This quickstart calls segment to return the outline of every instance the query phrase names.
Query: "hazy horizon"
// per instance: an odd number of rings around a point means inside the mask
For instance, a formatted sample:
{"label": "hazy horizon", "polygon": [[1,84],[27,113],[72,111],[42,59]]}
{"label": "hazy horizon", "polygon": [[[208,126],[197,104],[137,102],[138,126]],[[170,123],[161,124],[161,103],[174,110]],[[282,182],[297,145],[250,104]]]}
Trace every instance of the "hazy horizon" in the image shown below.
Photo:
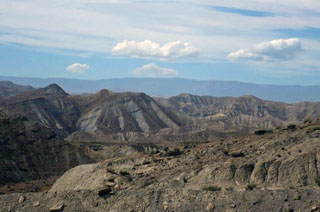
{"label": "hazy horizon", "polygon": [[309,101],[316,102],[320,101],[320,96],[318,95],[320,91],[320,86],[318,85],[311,86],[291,85],[275,85],[248,83],[236,81],[206,80],[196,80],[181,78],[118,78],[94,80],[83,80],[68,78],[36,78],[8,77],[0,76],[0,81],[3,80],[9,81],[21,85],[30,85],[36,88],[45,87],[51,84],[55,83],[62,87],[65,91],[71,94],[92,93],[98,92],[99,90],[106,89],[116,92],[143,92],[151,96],[164,97],[169,97],[178,95],[184,93],[188,93],[193,95],[206,96],[214,96],[218,97],[229,96],[238,97],[244,95],[252,95],[265,100],[280,101],[289,103],[293,103],[305,101]]}
{"label": "hazy horizon", "polygon": [[254,82],[235,80],[230,80],[210,79],[195,79],[180,77],[165,78],[147,77],[116,77],[112,78],[92,79],[83,79],[75,77],[30,77],[18,76],[0,75],[0,81],[5,81],[7,80],[2,80],[1,77],[6,78],[22,78],[29,79],[27,78],[34,79],[53,79],[51,80],[57,79],[70,80],[89,81],[99,81],[108,80],[127,79],[142,79],[149,80],[147,79],[153,80],[151,79],[158,80],[170,80],[179,79],[183,80],[200,81],[213,81],[230,82],[245,83],[257,85],[261,85],[288,86],[301,86],[305,87],[320,86],[320,82],[317,84],[312,84],[308,85],[302,84],[283,84],[263,83]]}

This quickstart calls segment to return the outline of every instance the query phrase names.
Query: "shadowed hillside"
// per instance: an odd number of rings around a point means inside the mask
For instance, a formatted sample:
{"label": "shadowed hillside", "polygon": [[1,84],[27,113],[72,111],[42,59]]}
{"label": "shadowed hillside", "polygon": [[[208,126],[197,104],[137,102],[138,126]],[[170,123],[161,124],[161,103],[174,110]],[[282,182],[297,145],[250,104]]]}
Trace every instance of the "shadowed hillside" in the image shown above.
{"label": "shadowed hillside", "polygon": [[86,153],[85,149],[76,147],[63,140],[52,130],[38,123],[33,122],[24,117],[20,117],[12,118],[8,117],[1,112],[0,119],[0,164],[1,168],[0,179],[0,186],[10,183],[14,183],[48,178],[54,176],[58,176],[69,169],[80,164],[91,163],[93,162]]}

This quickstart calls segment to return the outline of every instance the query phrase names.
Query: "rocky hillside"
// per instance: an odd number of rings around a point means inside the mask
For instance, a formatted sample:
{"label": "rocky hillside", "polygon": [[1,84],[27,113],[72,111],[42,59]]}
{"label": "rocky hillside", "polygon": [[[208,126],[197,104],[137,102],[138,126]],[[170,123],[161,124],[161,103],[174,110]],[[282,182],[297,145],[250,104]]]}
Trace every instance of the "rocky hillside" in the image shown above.
{"label": "rocky hillside", "polygon": [[0,111],[0,165],[1,169],[0,176],[0,186],[14,183],[46,178],[54,176],[59,176],[64,172],[69,169],[80,164],[91,163],[94,161],[88,157],[85,149],[76,147],[61,139],[55,132],[50,129],[45,127],[41,124],[29,121],[24,117],[9,118]]}
{"label": "rocky hillside", "polygon": [[0,107],[8,114],[12,116],[19,114],[29,118],[34,121],[37,121],[51,128],[64,130],[70,133],[76,131],[83,131],[100,134],[108,134],[116,132],[143,132],[166,128],[172,128],[181,125],[180,120],[171,112],[166,110],[150,97],[142,93],[114,93],[106,90],[102,90],[95,94],[84,96],[73,96],[66,93],[55,83],[44,88],[33,91],[23,93],[10,98],[0,99]]}
{"label": "rocky hillside", "polygon": [[167,145],[151,146],[150,150],[127,144],[110,147],[108,151],[112,153],[112,157],[100,163],[78,166],[68,171],[58,179],[49,192],[39,193],[4,195],[0,196],[0,211],[49,211],[75,211],[143,211],[147,212],[160,211],[211,211],[220,212],[243,211],[319,211],[320,207],[318,197],[320,193],[319,157],[320,147],[320,120],[303,122],[300,126],[291,125],[273,132],[263,131],[258,131],[253,135],[225,140],[217,140],[209,143],[177,145],[165,146]]}
{"label": "rocky hillside", "polygon": [[22,92],[24,92],[34,90],[34,88],[30,86],[24,86],[15,84],[9,81],[0,81],[0,97],[8,97],[16,95]]}
{"label": "rocky hillside", "polygon": [[41,123],[46,126],[52,128],[64,130],[68,132],[75,131],[76,129],[76,122],[79,116],[80,116],[80,112],[75,102],[71,96],[65,92],[56,84],[53,84],[43,88],[32,91],[21,93],[17,95],[10,98],[0,99],[0,108],[6,113],[10,116],[14,116],[18,115],[26,117],[30,120],[35,121]]}
{"label": "rocky hillside", "polygon": [[83,97],[78,97],[77,100],[81,113],[81,117],[78,119],[77,124],[78,129],[84,131],[94,133],[108,134],[116,132],[146,132],[166,128],[174,128],[180,126],[182,123],[175,114],[170,111],[165,109],[150,97],[143,93],[116,93],[106,90],[102,90],[95,94]]}
{"label": "rocky hillside", "polygon": [[158,102],[170,110],[185,114],[195,118],[206,127],[227,129],[231,127],[266,128],[271,128],[277,126],[282,126],[289,123],[298,123],[307,119],[314,119],[320,117],[320,103],[303,102],[295,104],[285,104],[287,103],[268,101],[262,100],[253,96],[242,96],[237,98],[231,97],[220,97],[198,96],[187,94],[181,94],[181,95],[169,98],[170,99],[157,98]]}

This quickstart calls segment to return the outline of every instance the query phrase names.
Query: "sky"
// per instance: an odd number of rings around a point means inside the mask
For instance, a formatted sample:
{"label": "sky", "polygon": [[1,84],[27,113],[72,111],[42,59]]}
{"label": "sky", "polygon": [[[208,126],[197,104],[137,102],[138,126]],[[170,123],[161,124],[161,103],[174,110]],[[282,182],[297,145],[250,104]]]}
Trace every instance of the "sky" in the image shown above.
{"label": "sky", "polygon": [[164,0],[160,1],[138,0],[0,0],[0,75],[6,76],[56,78],[100,79],[134,77],[183,78],[206,80],[228,80],[268,84],[279,84],[320,85],[320,0],[306,0],[302,2],[297,0],[209,0]]}

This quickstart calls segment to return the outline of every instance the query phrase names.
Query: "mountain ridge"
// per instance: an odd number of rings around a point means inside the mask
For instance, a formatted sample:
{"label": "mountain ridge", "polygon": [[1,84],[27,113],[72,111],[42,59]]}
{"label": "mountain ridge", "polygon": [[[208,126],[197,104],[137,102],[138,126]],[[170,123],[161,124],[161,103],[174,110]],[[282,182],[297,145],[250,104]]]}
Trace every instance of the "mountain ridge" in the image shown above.
{"label": "mountain ridge", "polygon": [[68,135],[73,134],[73,137],[81,138],[82,134],[74,133],[78,131],[90,133],[99,137],[103,137],[108,140],[137,140],[156,136],[158,139],[179,140],[184,140],[189,133],[196,132],[206,140],[214,132],[227,132],[232,131],[246,133],[256,129],[270,129],[283,126],[290,123],[297,123],[309,119],[314,119],[320,117],[320,103],[304,102],[293,104],[288,104],[280,102],[266,101],[251,95],[246,95],[239,97],[220,97],[200,96],[189,94],[183,94],[166,99],[162,98],[151,97],[144,93],[126,92],[119,93],[104,89],[94,94],[82,95],[71,95],[67,93],[58,84],[53,84],[46,87],[24,92],[8,98],[0,98],[0,109],[11,116],[20,115],[41,123],[48,127],[63,131]]}
{"label": "mountain ridge", "polygon": [[296,85],[273,85],[249,83],[234,81],[212,80],[196,80],[180,78],[121,78],[94,80],[86,80],[62,78],[32,78],[16,77],[0,76],[0,80],[8,80],[18,84],[26,85],[30,85],[34,87],[44,87],[49,84],[56,83],[63,87],[67,92],[72,94],[93,93],[105,88],[117,92],[123,92],[127,91],[136,92],[143,92],[151,96],[166,97],[175,96],[184,93],[190,93],[196,95],[219,96],[217,97],[228,96],[237,97],[243,95],[253,95],[266,100],[279,101],[290,103],[295,103],[303,101],[311,101],[316,102],[320,101],[320,96],[317,94],[320,93],[320,85],[312,85],[308,86]]}

